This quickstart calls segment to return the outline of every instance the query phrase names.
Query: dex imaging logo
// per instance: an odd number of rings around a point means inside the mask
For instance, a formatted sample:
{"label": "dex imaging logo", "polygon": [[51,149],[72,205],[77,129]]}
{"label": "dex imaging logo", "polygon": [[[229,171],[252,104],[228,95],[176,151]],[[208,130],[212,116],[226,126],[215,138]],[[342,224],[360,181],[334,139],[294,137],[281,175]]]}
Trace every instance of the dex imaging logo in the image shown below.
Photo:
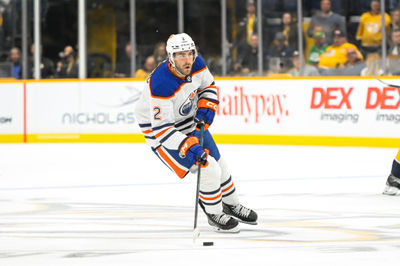
{"label": "dex imaging logo", "polygon": [[393,110],[399,110],[400,106],[400,88],[388,87],[381,88],[373,87],[369,87],[367,96],[366,109],[370,109]]}
{"label": "dex imaging logo", "polygon": [[339,88],[330,88],[323,89],[325,88],[313,88],[312,94],[311,105],[311,109],[316,109],[320,108],[329,109],[339,109],[344,108],[351,109],[350,96],[353,90],[353,88],[346,89],[341,87]]}
{"label": "dex imaging logo", "polygon": [[335,122],[340,123],[347,122],[358,123],[359,119],[359,113],[350,112],[352,109],[351,99],[350,97],[353,91],[353,87],[346,88],[342,87],[327,87],[329,88],[314,87],[312,91],[310,110],[321,110],[320,119],[322,121]]}
{"label": "dex imaging logo", "polygon": [[367,97],[366,104],[365,106],[366,110],[376,110],[376,121],[390,123],[400,124],[400,88],[390,87],[379,88],[375,87],[369,87]]}

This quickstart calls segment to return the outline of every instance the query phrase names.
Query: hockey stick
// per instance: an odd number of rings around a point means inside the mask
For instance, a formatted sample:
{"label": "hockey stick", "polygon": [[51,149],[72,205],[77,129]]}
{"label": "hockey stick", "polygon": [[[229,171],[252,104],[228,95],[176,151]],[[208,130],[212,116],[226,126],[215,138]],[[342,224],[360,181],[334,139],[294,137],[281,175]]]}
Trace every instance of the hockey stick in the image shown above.
{"label": "hockey stick", "polygon": [[[198,207],[199,195],[200,177],[201,167],[201,163],[199,162],[197,174],[197,179],[196,194],[195,209],[194,220],[193,239],[193,243],[195,243],[197,238],[199,237],[200,233],[199,229],[197,227]],[[199,123],[200,127],[200,131],[199,144],[202,148],[203,144],[204,126],[205,122],[204,121],[200,121]]]}
{"label": "hockey stick", "polygon": [[400,88],[400,85],[388,84],[390,83],[385,82],[382,80],[378,78],[374,75],[372,75],[374,78],[383,84],[391,87]]}

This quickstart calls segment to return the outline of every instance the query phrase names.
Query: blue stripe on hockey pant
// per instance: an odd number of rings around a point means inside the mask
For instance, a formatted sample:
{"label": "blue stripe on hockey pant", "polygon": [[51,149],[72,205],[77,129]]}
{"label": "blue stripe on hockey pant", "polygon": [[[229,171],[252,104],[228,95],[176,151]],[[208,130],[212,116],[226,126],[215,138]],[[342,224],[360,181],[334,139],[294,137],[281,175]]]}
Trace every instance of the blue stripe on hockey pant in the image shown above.
{"label": "blue stripe on hockey pant", "polygon": [[[203,148],[204,148],[209,150],[211,156],[218,162],[221,156],[219,152],[218,148],[209,131],[210,130],[206,130],[204,133],[203,144]],[[200,137],[200,131],[196,130],[195,130],[189,135],[193,136]]]}
{"label": "blue stripe on hockey pant", "polygon": [[[203,148],[208,149],[210,153],[209,152],[209,156],[211,156],[217,161],[221,158],[220,154],[217,146],[208,130],[204,132],[203,143]],[[179,150],[171,150],[164,147],[163,146],[163,150],[178,163],[188,169],[190,169],[193,165],[188,158],[181,158],[179,155]],[[162,158],[158,155],[156,149],[152,149],[153,151],[164,164],[166,164]],[[195,131],[194,131],[191,135],[199,137],[199,132]]]}

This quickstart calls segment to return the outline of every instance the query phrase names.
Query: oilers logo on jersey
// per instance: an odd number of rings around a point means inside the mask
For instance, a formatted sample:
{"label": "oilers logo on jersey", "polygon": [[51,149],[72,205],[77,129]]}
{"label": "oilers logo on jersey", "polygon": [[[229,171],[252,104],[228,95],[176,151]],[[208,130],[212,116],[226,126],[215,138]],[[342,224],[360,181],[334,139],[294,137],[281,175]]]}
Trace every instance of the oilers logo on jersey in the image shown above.
{"label": "oilers logo on jersey", "polygon": [[180,115],[185,116],[189,115],[193,107],[195,102],[195,97],[196,95],[193,91],[186,100],[181,106],[179,109],[179,111]]}

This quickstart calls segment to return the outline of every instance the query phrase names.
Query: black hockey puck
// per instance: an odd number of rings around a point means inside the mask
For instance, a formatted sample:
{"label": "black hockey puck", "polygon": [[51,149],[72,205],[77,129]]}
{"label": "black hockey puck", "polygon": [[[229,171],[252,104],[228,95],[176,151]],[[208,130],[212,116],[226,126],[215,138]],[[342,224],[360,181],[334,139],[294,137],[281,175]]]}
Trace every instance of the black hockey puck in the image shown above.
{"label": "black hockey puck", "polygon": [[203,246],[213,246],[214,244],[214,242],[203,242]]}

